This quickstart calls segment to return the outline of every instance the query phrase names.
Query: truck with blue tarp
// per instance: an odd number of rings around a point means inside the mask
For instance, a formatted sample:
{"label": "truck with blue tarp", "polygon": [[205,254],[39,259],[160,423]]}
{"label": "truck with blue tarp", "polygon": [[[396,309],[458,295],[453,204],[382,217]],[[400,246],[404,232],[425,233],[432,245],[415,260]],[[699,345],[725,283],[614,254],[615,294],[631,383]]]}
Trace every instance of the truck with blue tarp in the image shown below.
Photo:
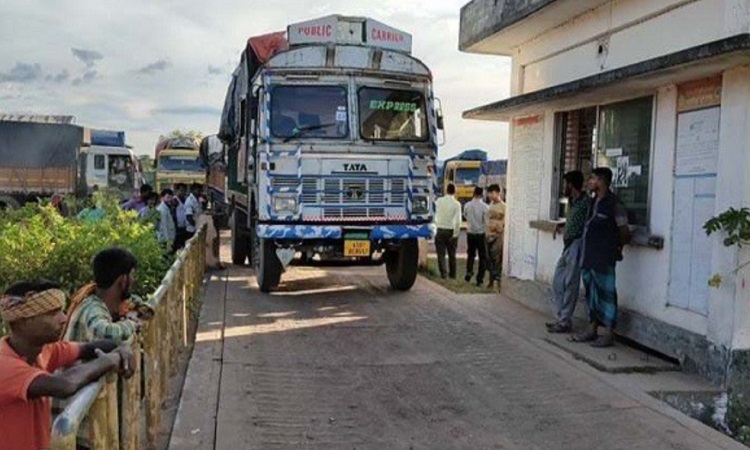
{"label": "truck with blue tarp", "polygon": [[270,34],[249,39],[228,89],[218,137],[227,145],[227,197],[232,216],[232,262],[241,265],[248,259],[256,269],[260,291],[267,292],[279,286],[284,269],[295,257],[303,264],[332,258],[352,265],[383,263],[391,286],[398,290],[410,290],[417,276],[418,239],[433,236],[434,198],[437,191],[435,167],[442,117],[433,95],[432,76],[429,67],[411,55],[411,35],[371,19],[333,15],[289,26],[286,32]]}

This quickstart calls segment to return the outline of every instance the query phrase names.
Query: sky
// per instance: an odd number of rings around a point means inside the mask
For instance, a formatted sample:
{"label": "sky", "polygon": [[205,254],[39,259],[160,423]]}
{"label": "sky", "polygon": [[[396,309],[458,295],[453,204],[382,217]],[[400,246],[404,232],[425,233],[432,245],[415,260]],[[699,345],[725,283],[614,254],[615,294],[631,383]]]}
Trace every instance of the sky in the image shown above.
{"label": "sky", "polygon": [[248,37],[285,29],[288,24],[334,14],[366,16],[411,33],[414,41],[413,55],[423,60],[433,71],[435,95],[442,100],[446,124],[446,144],[440,149],[439,158],[444,159],[471,147],[485,149],[491,159],[507,158],[508,130],[505,124],[463,120],[460,115],[465,110],[507,97],[509,93],[510,59],[501,57],[465,54],[458,51],[460,9],[467,0],[340,0],[332,1],[286,0],[265,1],[253,0],[128,0],[79,0],[64,2],[51,2],[47,0],[25,0],[0,3],[0,109],[2,113],[74,115],[79,125],[125,131],[129,142],[138,153],[151,154],[158,137],[175,129],[196,130],[206,135],[217,132],[228,82]]}

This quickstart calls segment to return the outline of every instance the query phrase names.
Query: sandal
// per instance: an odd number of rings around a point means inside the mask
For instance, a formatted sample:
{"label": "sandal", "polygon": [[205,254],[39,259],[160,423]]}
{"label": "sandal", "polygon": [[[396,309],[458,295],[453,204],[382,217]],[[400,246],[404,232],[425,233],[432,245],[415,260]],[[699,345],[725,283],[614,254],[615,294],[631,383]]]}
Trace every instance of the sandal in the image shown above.
{"label": "sandal", "polygon": [[602,336],[591,342],[590,346],[596,348],[605,348],[612,347],[614,344],[614,340],[612,336]]}
{"label": "sandal", "polygon": [[578,343],[583,343],[596,341],[598,337],[597,333],[585,332],[587,333],[577,334],[572,336],[567,339],[571,342]]}

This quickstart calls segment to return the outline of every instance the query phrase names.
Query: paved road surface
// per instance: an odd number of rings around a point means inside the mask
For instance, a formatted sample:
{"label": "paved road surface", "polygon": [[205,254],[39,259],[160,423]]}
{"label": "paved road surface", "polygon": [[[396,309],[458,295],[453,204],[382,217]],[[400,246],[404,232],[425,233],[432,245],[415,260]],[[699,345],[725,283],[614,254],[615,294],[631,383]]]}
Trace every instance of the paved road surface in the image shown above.
{"label": "paved road surface", "polygon": [[[193,363],[205,360],[205,366],[191,368],[171,448],[240,449],[642,449],[695,449],[734,448],[734,443],[703,426],[665,408],[618,390],[596,373],[547,349],[541,342],[524,335],[525,324],[539,325],[539,316],[497,295],[458,297],[422,279],[409,294],[389,291],[383,268],[293,268],[278,293],[260,295],[248,269],[234,267],[222,281],[213,280]],[[215,415],[217,425],[209,424]]]}

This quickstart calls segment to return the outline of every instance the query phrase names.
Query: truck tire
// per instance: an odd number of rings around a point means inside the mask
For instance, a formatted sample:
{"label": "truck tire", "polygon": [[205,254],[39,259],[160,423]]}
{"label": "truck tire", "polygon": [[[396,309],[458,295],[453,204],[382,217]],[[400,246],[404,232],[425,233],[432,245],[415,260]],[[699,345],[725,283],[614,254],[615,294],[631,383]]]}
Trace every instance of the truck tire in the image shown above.
{"label": "truck tire", "polygon": [[272,240],[264,239],[259,239],[258,263],[257,272],[257,279],[261,293],[268,293],[279,285],[283,268],[276,254],[276,248]]}
{"label": "truck tire", "polygon": [[417,239],[407,239],[402,241],[398,250],[388,251],[385,256],[386,270],[389,281],[393,289],[400,291],[407,291],[412,288],[416,280],[418,271],[419,248]]}
{"label": "truck tire", "polygon": [[21,204],[15,198],[8,196],[0,196],[0,210],[16,210],[21,208]]}
{"label": "truck tire", "polygon": [[231,255],[233,264],[243,266],[248,256],[248,248],[247,235],[241,231],[241,225],[239,225],[241,218],[239,214],[235,214],[232,220]]}

